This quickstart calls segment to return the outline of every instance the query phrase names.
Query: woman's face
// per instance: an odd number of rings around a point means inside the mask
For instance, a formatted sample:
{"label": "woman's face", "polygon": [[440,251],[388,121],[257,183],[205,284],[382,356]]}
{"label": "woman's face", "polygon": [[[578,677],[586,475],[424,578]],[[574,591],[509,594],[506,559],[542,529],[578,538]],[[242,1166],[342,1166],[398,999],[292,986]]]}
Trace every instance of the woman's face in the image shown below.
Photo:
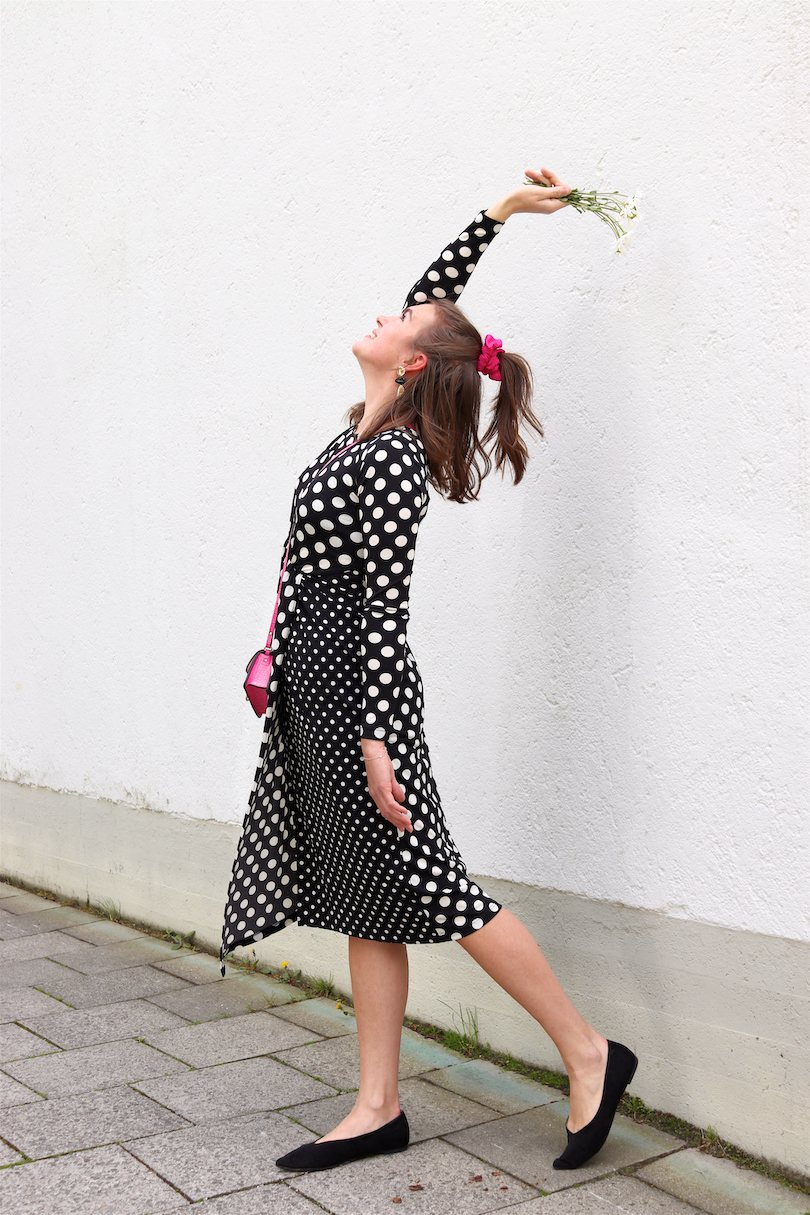
{"label": "woman's face", "polygon": [[436,310],[430,303],[404,309],[398,314],[377,316],[376,325],[371,332],[353,343],[352,350],[359,362],[378,369],[395,371],[400,366],[408,367],[413,360],[415,351],[418,347],[419,334],[432,325]]}

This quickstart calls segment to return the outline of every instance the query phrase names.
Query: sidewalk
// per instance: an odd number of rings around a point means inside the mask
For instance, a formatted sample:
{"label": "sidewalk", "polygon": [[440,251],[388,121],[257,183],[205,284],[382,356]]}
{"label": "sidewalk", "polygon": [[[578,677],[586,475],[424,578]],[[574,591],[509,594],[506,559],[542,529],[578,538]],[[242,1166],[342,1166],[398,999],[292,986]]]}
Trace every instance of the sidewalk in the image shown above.
{"label": "sidewalk", "polygon": [[803,1215],[810,1210],[810,1197],[692,1149],[657,1130],[618,1116],[608,1143],[588,1167],[572,1172],[553,1171],[552,1161],[564,1144],[568,1103],[559,1092],[480,1060],[470,1060],[405,1029],[401,1057],[401,1101],[411,1126],[411,1147],[403,1154],[365,1160],[320,1173],[293,1175],[274,1167],[277,1156],[331,1128],[350,1109],[359,1076],[355,1023],[330,1000],[309,998],[293,987],[230,965],[223,981],[216,957],[172,946],[131,928],[0,883],[0,1166],[0,1208],[8,1215],[172,1215],[199,1210],[208,1215],[378,1215],[396,1210],[424,1215],[478,1215],[507,1209],[517,1215],[693,1215]]}

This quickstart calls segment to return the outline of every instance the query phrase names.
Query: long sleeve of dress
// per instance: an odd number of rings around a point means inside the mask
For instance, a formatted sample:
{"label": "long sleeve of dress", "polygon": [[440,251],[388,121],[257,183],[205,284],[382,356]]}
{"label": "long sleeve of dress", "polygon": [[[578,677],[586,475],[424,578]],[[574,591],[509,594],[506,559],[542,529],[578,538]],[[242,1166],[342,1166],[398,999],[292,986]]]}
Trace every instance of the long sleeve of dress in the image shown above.
{"label": "long sleeve of dress", "polygon": [[481,256],[503,225],[488,216],[483,212],[479,212],[471,223],[455,240],[445,247],[443,251],[411,289],[406,298],[405,307],[426,302],[433,297],[455,300],[460,296]]}
{"label": "long sleeve of dress", "polygon": [[361,736],[385,740],[402,736],[413,736],[421,716],[421,684],[407,644],[408,598],[417,532],[428,505],[426,469],[422,444],[408,430],[387,430],[372,438],[362,460],[360,495],[361,556],[365,555],[365,583],[361,631],[362,687]]}

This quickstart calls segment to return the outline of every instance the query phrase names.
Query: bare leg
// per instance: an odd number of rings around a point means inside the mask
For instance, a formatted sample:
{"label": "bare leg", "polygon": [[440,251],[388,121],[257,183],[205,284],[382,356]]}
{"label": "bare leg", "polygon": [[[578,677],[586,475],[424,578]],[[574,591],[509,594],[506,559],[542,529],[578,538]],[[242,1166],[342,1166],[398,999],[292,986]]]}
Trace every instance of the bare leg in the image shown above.
{"label": "bare leg", "polygon": [[337,1126],[317,1141],[348,1138],[372,1131],[396,1118],[400,1111],[398,1088],[398,1071],[401,1034],[408,992],[408,963],[406,946],[349,937],[349,958],[360,1055],[360,1087],[353,1109]]}
{"label": "bare leg", "polygon": [[486,925],[457,941],[497,983],[536,1019],[552,1039],[560,1053],[570,1081],[571,1096],[568,1126],[573,1133],[586,1125],[595,1115],[600,1104],[607,1060],[607,1041],[585,1021],[567,997],[534,939],[519,919],[504,907]]}

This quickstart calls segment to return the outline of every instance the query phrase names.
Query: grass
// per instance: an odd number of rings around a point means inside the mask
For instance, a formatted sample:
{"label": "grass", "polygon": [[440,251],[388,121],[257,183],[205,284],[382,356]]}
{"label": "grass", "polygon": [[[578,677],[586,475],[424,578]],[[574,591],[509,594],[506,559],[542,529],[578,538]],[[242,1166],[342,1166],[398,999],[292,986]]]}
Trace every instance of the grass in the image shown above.
{"label": "grass", "polygon": [[[669,1113],[650,1109],[639,1096],[625,1093],[618,1111],[639,1124],[651,1126],[683,1141],[687,1146],[734,1163],[773,1180],[794,1191],[810,1194],[810,1179],[788,1168],[753,1156],[721,1138],[713,1125],[701,1128]],[[504,1070],[512,1071],[569,1096],[568,1077],[563,1073],[543,1068],[514,1057],[508,1052],[500,1052],[481,1042],[477,1009],[459,1006],[457,1014],[454,1007],[444,1004],[451,1012],[452,1025],[446,1028],[408,1017],[403,1024],[414,1031],[468,1057],[488,1060]],[[333,975],[326,979],[308,977],[285,962],[278,969],[261,963],[252,948],[250,958],[229,958],[229,964],[237,968],[262,973],[306,992],[308,996],[335,999],[337,1007],[346,1015],[354,1015],[350,1000],[335,989]],[[201,952],[213,952],[192,944],[196,930],[184,934],[168,929],[161,933],[152,926],[123,919],[117,906],[109,900],[101,900],[98,904],[84,903],[45,890],[35,889],[30,892],[45,898],[56,898],[62,904],[90,911],[158,938],[172,941],[175,949],[186,947]]]}

